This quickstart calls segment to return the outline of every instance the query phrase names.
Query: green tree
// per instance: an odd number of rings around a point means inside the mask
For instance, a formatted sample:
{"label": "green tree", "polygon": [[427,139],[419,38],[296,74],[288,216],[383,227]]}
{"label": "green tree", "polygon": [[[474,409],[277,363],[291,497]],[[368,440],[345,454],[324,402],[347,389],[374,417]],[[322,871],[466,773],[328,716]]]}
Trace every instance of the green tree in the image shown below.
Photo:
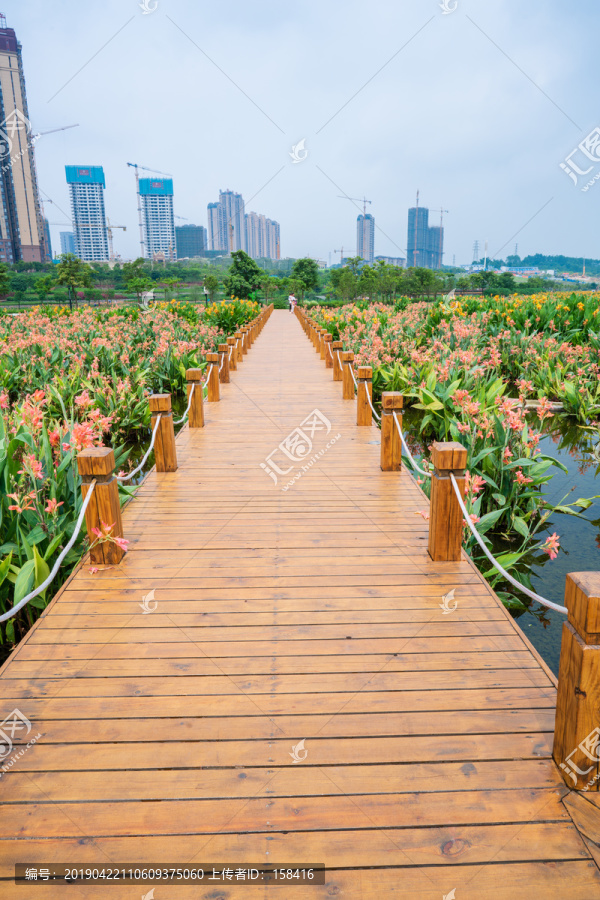
{"label": "green tree", "polygon": [[319,271],[318,266],[315,260],[310,258],[302,258],[294,261],[291,273],[292,277],[298,280],[302,285],[300,291],[303,300],[306,291],[316,291],[319,287]]}
{"label": "green tree", "polygon": [[330,276],[331,284],[333,288],[335,295],[345,300],[354,300],[358,293],[358,277],[349,266],[337,269],[333,269]]}
{"label": "green tree", "polygon": [[225,293],[229,296],[246,299],[256,290],[260,287],[264,272],[243,250],[232,252],[232,263],[224,283]]}
{"label": "green tree", "polygon": [[56,284],[63,285],[67,288],[70,309],[73,310],[73,304],[77,304],[77,291],[82,288],[91,286],[91,279],[92,271],[89,265],[88,265],[73,254],[69,253],[62,255],[56,269]]}
{"label": "green tree", "polygon": [[127,262],[123,264],[121,272],[122,272],[122,278],[125,283],[135,278],[140,278],[147,277],[144,266],[146,261],[141,257],[139,257],[131,262]]}
{"label": "green tree", "polygon": [[214,302],[215,294],[219,287],[220,282],[218,277],[213,274],[207,274],[204,279],[204,286],[208,292],[208,295],[211,301]]}
{"label": "green tree", "polygon": [[140,302],[142,293],[146,292],[153,286],[153,282],[145,276],[137,277],[132,278],[127,281],[127,291],[136,293],[138,302]]}
{"label": "green tree", "polygon": [[40,300],[43,304],[45,302],[48,296],[52,291],[55,285],[55,281],[52,275],[46,275],[37,279],[34,286]]}
{"label": "green tree", "polygon": [[5,263],[0,263],[0,297],[4,297],[9,292],[10,288],[10,278],[8,268]]}

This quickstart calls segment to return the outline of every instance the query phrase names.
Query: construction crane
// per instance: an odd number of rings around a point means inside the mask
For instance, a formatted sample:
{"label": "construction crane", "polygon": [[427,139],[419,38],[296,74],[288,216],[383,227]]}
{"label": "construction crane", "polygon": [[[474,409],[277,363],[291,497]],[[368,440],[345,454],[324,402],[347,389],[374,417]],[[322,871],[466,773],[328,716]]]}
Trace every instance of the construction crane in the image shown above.
{"label": "construction crane", "polygon": [[49,134],[70,129],[75,127],[79,127],[79,123],[77,123],[72,125],[60,127],[45,131],[41,132],[37,132],[35,136],[37,138]]}
{"label": "construction crane", "polygon": [[353,198],[345,196],[339,195],[337,196],[341,199],[346,199],[355,202],[359,202],[363,204],[363,216],[366,216],[366,204],[372,204],[372,201],[365,198]]}
{"label": "construction crane", "polygon": [[170,173],[165,173],[155,169],[128,162],[127,165],[135,169],[136,184],[136,188],[138,204],[138,216],[140,235],[141,256],[145,258],[145,247],[141,205],[141,199],[139,189],[139,169],[170,177]]}
{"label": "construction crane", "polygon": [[332,252],[336,253],[340,253],[340,265],[343,266],[344,250],[343,245],[341,249],[342,250],[335,250]]}
{"label": "construction crane", "polygon": [[181,216],[174,215],[174,218],[179,219],[184,221],[188,221],[190,220],[185,217],[181,217]]}
{"label": "construction crane", "polygon": [[113,225],[107,217],[107,223],[106,228],[108,237],[109,249],[109,260],[114,261],[115,257],[113,247],[113,229],[120,229],[124,231],[127,230],[126,226],[121,226]]}

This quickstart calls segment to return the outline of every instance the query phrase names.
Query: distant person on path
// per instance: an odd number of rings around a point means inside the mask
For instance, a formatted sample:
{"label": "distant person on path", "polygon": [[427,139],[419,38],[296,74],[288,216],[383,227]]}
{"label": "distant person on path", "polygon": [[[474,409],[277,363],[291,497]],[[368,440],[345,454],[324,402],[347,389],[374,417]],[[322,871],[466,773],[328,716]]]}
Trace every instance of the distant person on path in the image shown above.
{"label": "distant person on path", "polygon": [[293,293],[289,295],[288,299],[290,311],[292,313],[294,313],[297,303],[297,301]]}

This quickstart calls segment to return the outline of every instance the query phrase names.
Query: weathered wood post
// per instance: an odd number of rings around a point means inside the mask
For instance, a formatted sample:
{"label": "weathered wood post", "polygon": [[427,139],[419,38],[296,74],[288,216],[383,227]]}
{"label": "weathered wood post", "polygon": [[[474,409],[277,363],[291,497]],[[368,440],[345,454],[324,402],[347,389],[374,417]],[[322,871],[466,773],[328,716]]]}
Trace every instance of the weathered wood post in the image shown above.
{"label": "weathered wood post", "polygon": [[338,382],[342,381],[342,368],[341,355],[343,348],[343,341],[335,341],[332,343],[333,365],[333,381]]}
{"label": "weathered wood post", "polygon": [[207,386],[208,390],[207,397],[208,402],[216,402],[220,401],[219,374],[219,353],[208,353],[206,357],[209,367],[210,374],[208,378]]}
{"label": "weathered wood post", "polygon": [[333,339],[331,333],[326,333],[324,338],[325,342],[325,364],[327,369],[333,369],[333,362],[332,347]]}
{"label": "weathered wood post", "polygon": [[364,366],[358,368],[357,381],[358,386],[357,397],[357,426],[371,426],[372,422],[372,415],[371,406],[369,402],[369,396],[372,401],[372,367]]}
{"label": "weathered wood post", "polygon": [[229,368],[229,348],[227,343],[218,345],[219,357],[220,357],[219,364],[219,379],[221,383],[230,383]]}
{"label": "weathered wood post", "polygon": [[[109,448],[97,447],[81,451],[77,456],[78,469],[82,479],[82,495],[85,500],[92,481],[96,480],[94,493],[86,510],[85,517],[90,547],[97,539],[93,529],[101,529],[102,523],[113,526],[111,533],[113,537],[124,537],[118,492],[118,484],[114,474],[115,462],[113,450]],[[92,563],[103,565],[117,565],[125,554],[123,549],[110,541],[91,547],[90,558]]]}
{"label": "weathered wood post", "polygon": [[352,376],[354,359],[354,353],[351,351],[346,351],[342,353],[343,373],[343,400],[354,400],[355,394],[355,390],[354,381]]}
{"label": "weathered wood post", "polygon": [[203,373],[201,369],[197,368],[186,369],[187,391],[188,402],[192,386],[194,387],[194,393],[190,407],[188,422],[190,428],[199,428],[204,427],[203,388]]}
{"label": "weathered wood post", "polygon": [[160,414],[160,419],[154,445],[155,461],[157,472],[173,472],[177,470],[177,460],[174,429],[170,394],[156,394],[149,397],[149,404],[152,415],[151,422],[152,431],[154,429],[158,415]]}
{"label": "weathered wood post", "polygon": [[463,499],[465,495],[465,473],[468,453],[467,449],[457,442],[434,442],[431,459],[434,469],[432,477],[429,532],[429,554],[434,561],[458,561],[461,557],[463,526],[463,516],[450,477],[450,472],[454,475]]}
{"label": "weathered wood post", "polygon": [[242,343],[242,352],[245,356],[248,352],[249,339],[248,336],[248,326],[243,326],[241,329],[243,338]]}
{"label": "weathered wood post", "polygon": [[325,336],[327,332],[321,328],[319,330],[319,339],[318,350],[320,355],[320,359],[324,361],[326,358],[326,349]]}
{"label": "weathered wood post", "polygon": [[599,792],[600,788],[600,721],[598,715],[600,700],[600,572],[584,572],[567,574],[566,579],[565,604],[568,611],[568,621],[563,623],[553,753],[554,760],[560,766],[566,785],[577,790]]}
{"label": "weathered wood post", "polygon": [[238,363],[242,362],[243,357],[242,344],[242,338],[243,336],[241,330],[236,331],[234,336],[236,340],[236,350],[235,350],[237,361]]}
{"label": "weathered wood post", "polygon": [[234,336],[227,337],[227,342],[229,349],[228,358],[229,356],[229,370],[233,371],[237,370],[237,354],[235,350],[235,344],[236,340]]}
{"label": "weathered wood post", "polygon": [[403,395],[398,392],[382,392],[381,438],[381,458],[380,463],[382,471],[397,471],[401,469],[402,449],[402,444],[394,418],[394,413],[398,416],[402,416],[403,402]]}

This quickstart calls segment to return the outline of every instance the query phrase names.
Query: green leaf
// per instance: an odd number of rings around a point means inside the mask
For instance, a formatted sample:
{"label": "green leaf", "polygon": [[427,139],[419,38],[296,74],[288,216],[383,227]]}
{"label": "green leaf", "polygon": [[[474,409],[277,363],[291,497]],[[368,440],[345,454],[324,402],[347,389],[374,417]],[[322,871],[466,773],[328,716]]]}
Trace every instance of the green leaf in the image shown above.
{"label": "green leaf", "polygon": [[7,557],[0,564],[0,585],[3,584],[9,572],[12,560],[12,550]]}
{"label": "green leaf", "polygon": [[477,524],[476,522],[476,527],[480,534],[484,533],[497,522],[509,507],[505,507],[495,510],[483,516]]}
{"label": "green leaf", "polygon": [[64,535],[63,530],[57,535],[55,536],[49,544],[44,554],[44,560],[48,560],[54,553],[59,547]]}
{"label": "green leaf", "polygon": [[14,598],[13,605],[17,605],[32,589],[35,575],[35,563],[34,559],[30,559],[21,567],[15,581]]}
{"label": "green leaf", "polygon": [[[50,571],[48,564],[39,553],[36,546],[34,546],[34,557],[35,587],[37,588],[48,578]],[[44,597],[45,590],[40,596]]]}
{"label": "green leaf", "polygon": [[518,516],[515,516],[513,522],[513,527],[520,535],[526,539],[528,539],[530,535],[529,529],[524,519]]}

